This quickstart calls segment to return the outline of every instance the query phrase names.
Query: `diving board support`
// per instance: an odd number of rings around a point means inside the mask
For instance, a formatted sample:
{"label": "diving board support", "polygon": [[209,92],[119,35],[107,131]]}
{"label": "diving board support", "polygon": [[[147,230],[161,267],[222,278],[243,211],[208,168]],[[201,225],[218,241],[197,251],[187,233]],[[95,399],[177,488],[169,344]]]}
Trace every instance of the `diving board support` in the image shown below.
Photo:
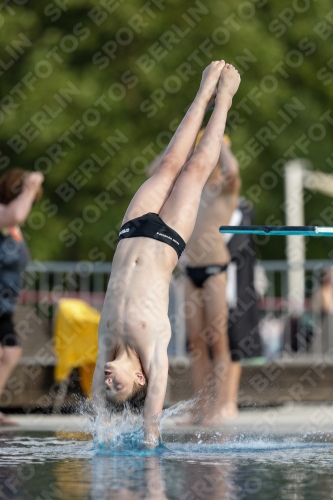
{"label": "diving board support", "polygon": [[[306,256],[305,253],[305,237],[292,235],[287,237],[286,254],[289,266],[288,275],[288,300],[289,308],[296,316],[301,315],[304,311],[305,287],[305,276],[304,265]],[[303,195],[304,175],[306,163],[298,159],[288,162],[285,166],[285,206],[284,206],[286,226],[304,226],[304,202]]]}
{"label": "diving board support", "polygon": [[[286,224],[290,226],[304,225],[304,189],[320,192],[328,196],[333,196],[333,175],[310,169],[312,166],[308,160],[302,159],[297,159],[288,162],[285,166],[285,202]],[[289,298],[295,300],[299,307],[305,302],[300,297],[305,291],[304,267],[305,258],[305,237],[287,236],[287,257],[290,268],[296,266],[296,269],[291,269],[288,274],[288,280]],[[317,228],[318,232],[326,230],[324,228]],[[330,236],[328,229],[327,227],[325,236]]]}

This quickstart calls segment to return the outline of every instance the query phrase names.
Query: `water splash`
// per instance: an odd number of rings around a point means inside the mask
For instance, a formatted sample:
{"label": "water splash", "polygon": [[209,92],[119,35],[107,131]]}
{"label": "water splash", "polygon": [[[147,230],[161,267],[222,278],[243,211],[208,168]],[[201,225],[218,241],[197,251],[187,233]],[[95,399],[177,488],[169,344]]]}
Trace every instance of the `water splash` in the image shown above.
{"label": "water splash", "polygon": [[[168,449],[161,439],[159,445],[154,449],[146,449],[144,441],[143,419],[142,415],[136,415],[125,409],[121,414],[111,414],[107,409],[103,409],[91,424],[90,432],[93,434],[94,444],[97,453],[120,454],[140,454],[144,455],[157,454],[161,454],[167,451]],[[199,398],[194,398],[188,401],[178,403],[164,410],[160,415],[158,421],[158,425],[160,436],[162,435],[163,426],[168,418],[183,416],[187,412],[192,411],[197,405]]]}
{"label": "water splash", "polygon": [[[159,421],[159,430],[161,437],[160,445],[154,449],[148,451],[145,447],[142,415],[136,415],[127,410],[118,414],[112,414],[106,410],[100,413],[95,419],[91,418],[90,424],[84,431],[93,436],[93,450],[95,454],[99,454],[130,456],[143,456],[152,455],[197,457],[202,456],[215,456],[233,454],[271,453],[275,452],[310,449],[315,450],[325,443],[332,448],[333,433],[296,433],[293,439],[290,434],[284,437],[272,434],[259,435],[252,432],[245,432],[238,428],[186,428],[173,425],[176,417],[183,417],[185,413],[199,414],[201,406],[202,398],[199,396],[188,401],[181,402],[166,409],[161,413]],[[82,404],[82,414],[87,416],[87,404]]]}
{"label": "water splash", "polygon": [[154,449],[146,449],[143,426],[143,419],[141,415],[136,415],[127,410],[120,414],[112,415],[105,410],[98,415],[92,425],[92,431],[95,449],[97,453],[117,455],[144,455],[159,454],[163,451],[164,447],[162,443]]}
{"label": "water splash", "polygon": [[[160,429],[162,429],[167,419],[173,417],[180,417],[189,412],[194,412],[195,408],[198,404],[202,402],[202,399],[199,394],[197,397],[191,399],[186,401],[182,401],[162,411],[162,415],[160,421]],[[197,412],[198,414],[198,409]]]}

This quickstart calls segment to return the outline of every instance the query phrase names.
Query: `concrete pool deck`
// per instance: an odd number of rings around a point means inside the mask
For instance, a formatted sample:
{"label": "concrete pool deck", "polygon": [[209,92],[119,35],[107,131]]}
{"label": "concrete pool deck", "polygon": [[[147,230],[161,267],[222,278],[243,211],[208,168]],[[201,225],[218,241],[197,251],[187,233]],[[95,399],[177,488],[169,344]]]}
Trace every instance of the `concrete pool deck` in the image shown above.
{"label": "concrete pool deck", "polygon": [[[298,404],[300,405],[291,404],[272,408],[248,409],[242,409],[238,417],[232,420],[225,421],[224,425],[219,427],[187,426],[176,425],[180,418],[168,418],[163,427],[163,434],[192,434],[197,432],[214,433],[219,430],[229,433],[236,433],[277,434],[303,434],[309,432],[333,432],[333,405],[323,404]],[[82,415],[71,415],[13,414],[5,416],[10,417],[17,422],[18,426],[0,426],[0,432],[30,431],[41,432],[50,431],[89,432],[89,417]]]}

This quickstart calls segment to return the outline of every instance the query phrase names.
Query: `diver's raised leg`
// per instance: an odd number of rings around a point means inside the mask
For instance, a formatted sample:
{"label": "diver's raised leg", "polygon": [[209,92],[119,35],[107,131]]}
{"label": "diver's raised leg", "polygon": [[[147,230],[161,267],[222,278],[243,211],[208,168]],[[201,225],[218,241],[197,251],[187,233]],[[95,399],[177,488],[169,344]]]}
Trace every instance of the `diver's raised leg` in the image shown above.
{"label": "diver's raised leg", "polygon": [[217,95],[215,101],[215,107],[201,140],[193,155],[183,168],[170,194],[160,212],[160,215],[164,222],[177,231],[186,242],[192,233],[196,219],[203,188],[209,176],[216,165],[220,155],[226,120],[228,111],[232,103],[232,99],[238,88],[240,81],[240,77],[238,72],[232,65],[226,64],[223,68],[221,73]]}
{"label": "diver's raised leg", "polygon": [[176,131],[169,145],[166,149],[159,166],[153,176],[145,182],[140,188],[132,200],[126,212],[123,222],[124,223],[134,218],[142,216],[148,212],[159,213],[162,207],[168,198],[181,171],[188,158],[191,156],[195,142],[205,114],[207,106],[215,92],[220,75],[225,63],[224,61],[214,61],[204,70],[199,90],[193,102]]}

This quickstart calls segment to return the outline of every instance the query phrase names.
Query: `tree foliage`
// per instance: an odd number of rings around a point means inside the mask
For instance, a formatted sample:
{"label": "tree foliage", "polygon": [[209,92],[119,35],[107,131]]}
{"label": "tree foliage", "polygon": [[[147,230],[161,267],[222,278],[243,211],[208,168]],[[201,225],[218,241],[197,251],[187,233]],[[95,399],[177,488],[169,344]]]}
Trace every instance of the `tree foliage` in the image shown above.
{"label": "tree foliage", "polygon": [[[111,259],[114,251],[117,229],[132,196],[145,179],[144,168],[165,146],[196,92],[204,66],[212,60],[221,58],[234,63],[242,74],[241,87],[234,101],[228,129],[242,172],[243,194],[256,205],[257,223],[276,224],[285,221],[284,206],[283,164],[293,156],[308,158],[316,169],[332,173],[333,160],[331,142],[333,122],[332,100],[333,65],[332,58],[333,22],[332,7],[329,1],[263,0],[220,2],[216,0],[183,2],[154,0],[148,2],[112,0],[87,0],[43,2],[21,0],[14,4],[6,4],[0,13],[1,79],[1,112],[0,167],[2,171],[13,166],[41,170],[45,175],[45,200],[36,207],[24,227],[33,256],[44,260]],[[315,222],[333,226],[331,199],[320,194],[307,192],[305,210],[307,223]],[[259,245],[262,258],[283,258],[285,242],[281,239]],[[318,240],[309,242],[307,257],[327,258],[331,244],[327,238],[318,245]]]}

